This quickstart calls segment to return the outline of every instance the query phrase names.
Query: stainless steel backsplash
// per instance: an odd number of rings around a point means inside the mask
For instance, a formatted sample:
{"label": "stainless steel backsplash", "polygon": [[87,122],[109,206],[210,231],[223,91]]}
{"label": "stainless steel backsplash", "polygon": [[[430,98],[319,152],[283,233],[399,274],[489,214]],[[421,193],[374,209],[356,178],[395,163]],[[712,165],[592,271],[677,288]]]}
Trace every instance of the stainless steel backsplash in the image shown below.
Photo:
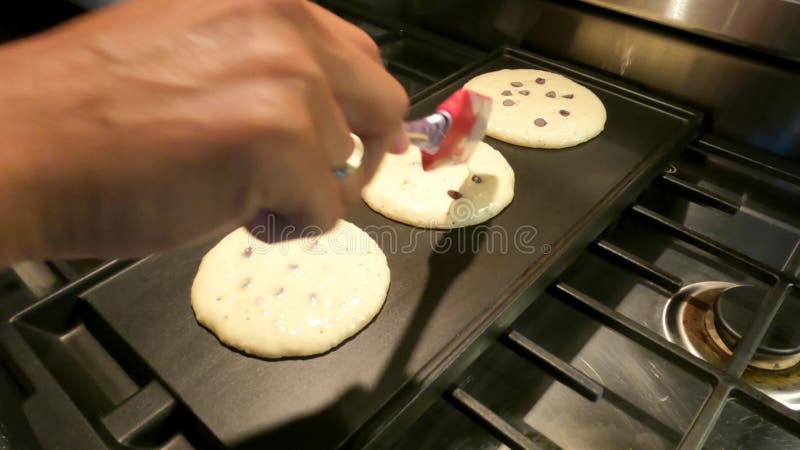
{"label": "stainless steel backsplash", "polygon": [[[658,1],[661,6],[668,3],[684,12],[655,23],[659,16],[653,11],[625,11],[643,17],[647,17],[648,21],[577,1],[515,0],[482,1],[432,0],[356,0],[348,3],[364,10],[386,14],[484,49],[490,49],[501,44],[517,45],[551,57],[599,69],[610,74],[623,77],[647,89],[701,108],[708,113],[708,127],[716,134],[795,159],[800,159],[800,57],[796,39],[800,23],[790,24],[800,18],[800,5],[778,0],[762,0],[762,14],[748,19],[749,39],[746,30],[736,24],[742,15],[736,12],[737,2],[725,2],[734,10],[719,11],[719,15],[729,15],[729,22],[699,17],[691,0]],[[631,5],[638,2],[592,1],[605,6],[615,3]],[[713,16],[713,12],[705,10],[704,14]]]}

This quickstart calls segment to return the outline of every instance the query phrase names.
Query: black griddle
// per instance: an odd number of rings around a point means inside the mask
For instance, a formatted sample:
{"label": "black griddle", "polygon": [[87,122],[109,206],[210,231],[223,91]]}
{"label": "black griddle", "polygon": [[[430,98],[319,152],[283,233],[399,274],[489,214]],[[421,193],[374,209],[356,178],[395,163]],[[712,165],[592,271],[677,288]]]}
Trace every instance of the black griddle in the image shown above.
{"label": "black griddle", "polygon": [[213,335],[196,323],[189,302],[190,287],[201,257],[219,239],[145,258],[84,293],[66,289],[12,318],[13,327],[0,334],[24,395],[35,396],[35,380],[47,371],[96,431],[100,442],[148,443],[156,448],[329,448],[345,444],[360,447],[389,423],[414,414],[404,409],[408,399],[425,394],[447,380],[441,374],[458,369],[449,364],[466,349],[477,350],[482,339],[500,331],[568,264],[659,173],[663,166],[699,133],[702,114],[638,91],[608,78],[514,49],[503,49],[480,64],[415,96],[410,116],[423,116],[476,74],[503,68],[539,68],[563,74],[592,89],[604,103],[608,117],[605,130],[595,139],[571,149],[557,151],[528,149],[486,139],[506,157],[516,173],[515,201],[487,225],[508,230],[513,243],[514,230],[528,230],[525,245],[535,250],[521,253],[512,244],[504,254],[479,226],[451,231],[418,230],[390,221],[361,205],[347,219],[381,233],[390,230],[398,235],[398,250],[414,238],[419,242],[413,251],[393,252],[385,247],[393,277],[384,309],[365,330],[336,349],[316,358],[267,360],[246,356],[220,344]]}

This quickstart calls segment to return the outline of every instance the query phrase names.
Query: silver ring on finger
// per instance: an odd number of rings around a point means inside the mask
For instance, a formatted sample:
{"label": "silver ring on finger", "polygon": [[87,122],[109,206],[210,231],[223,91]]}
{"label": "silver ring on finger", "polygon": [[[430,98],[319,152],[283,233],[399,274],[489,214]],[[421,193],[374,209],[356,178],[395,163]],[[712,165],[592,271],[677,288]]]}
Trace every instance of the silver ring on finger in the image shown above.
{"label": "silver ring on finger", "polygon": [[350,133],[353,143],[353,151],[345,162],[343,166],[334,169],[334,175],[338,178],[345,178],[350,176],[358,170],[362,163],[364,155],[364,148],[361,140],[356,134]]}

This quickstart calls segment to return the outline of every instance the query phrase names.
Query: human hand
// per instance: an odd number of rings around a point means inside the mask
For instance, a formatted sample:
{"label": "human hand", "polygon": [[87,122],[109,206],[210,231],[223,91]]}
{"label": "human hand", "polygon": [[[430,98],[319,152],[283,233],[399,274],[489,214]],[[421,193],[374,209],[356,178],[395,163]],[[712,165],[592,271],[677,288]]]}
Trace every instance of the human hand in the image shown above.
{"label": "human hand", "polygon": [[[240,225],[264,208],[278,213],[295,225],[332,226],[350,204],[359,200],[361,187],[370,179],[386,149],[404,150],[406,145],[401,123],[409,102],[402,88],[381,66],[377,47],[365,33],[315,4],[298,0],[231,0],[213,3],[200,0],[131,0],[88,15],[39,36],[0,48],[0,135],[7,143],[0,151],[0,165],[5,173],[0,200],[0,246],[7,262],[20,258],[142,255]],[[333,168],[342,166],[352,150],[350,130],[362,137],[366,157],[359,172],[345,179],[334,178]]]}

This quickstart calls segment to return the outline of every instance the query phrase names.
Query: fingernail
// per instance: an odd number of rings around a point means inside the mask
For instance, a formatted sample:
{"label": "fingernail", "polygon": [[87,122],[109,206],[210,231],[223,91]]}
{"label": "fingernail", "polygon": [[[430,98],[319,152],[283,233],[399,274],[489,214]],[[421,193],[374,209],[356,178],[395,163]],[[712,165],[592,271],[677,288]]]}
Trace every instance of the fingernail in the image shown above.
{"label": "fingernail", "polygon": [[404,153],[408,149],[409,144],[408,138],[404,130],[401,130],[395,137],[389,149],[389,153],[400,154]]}

